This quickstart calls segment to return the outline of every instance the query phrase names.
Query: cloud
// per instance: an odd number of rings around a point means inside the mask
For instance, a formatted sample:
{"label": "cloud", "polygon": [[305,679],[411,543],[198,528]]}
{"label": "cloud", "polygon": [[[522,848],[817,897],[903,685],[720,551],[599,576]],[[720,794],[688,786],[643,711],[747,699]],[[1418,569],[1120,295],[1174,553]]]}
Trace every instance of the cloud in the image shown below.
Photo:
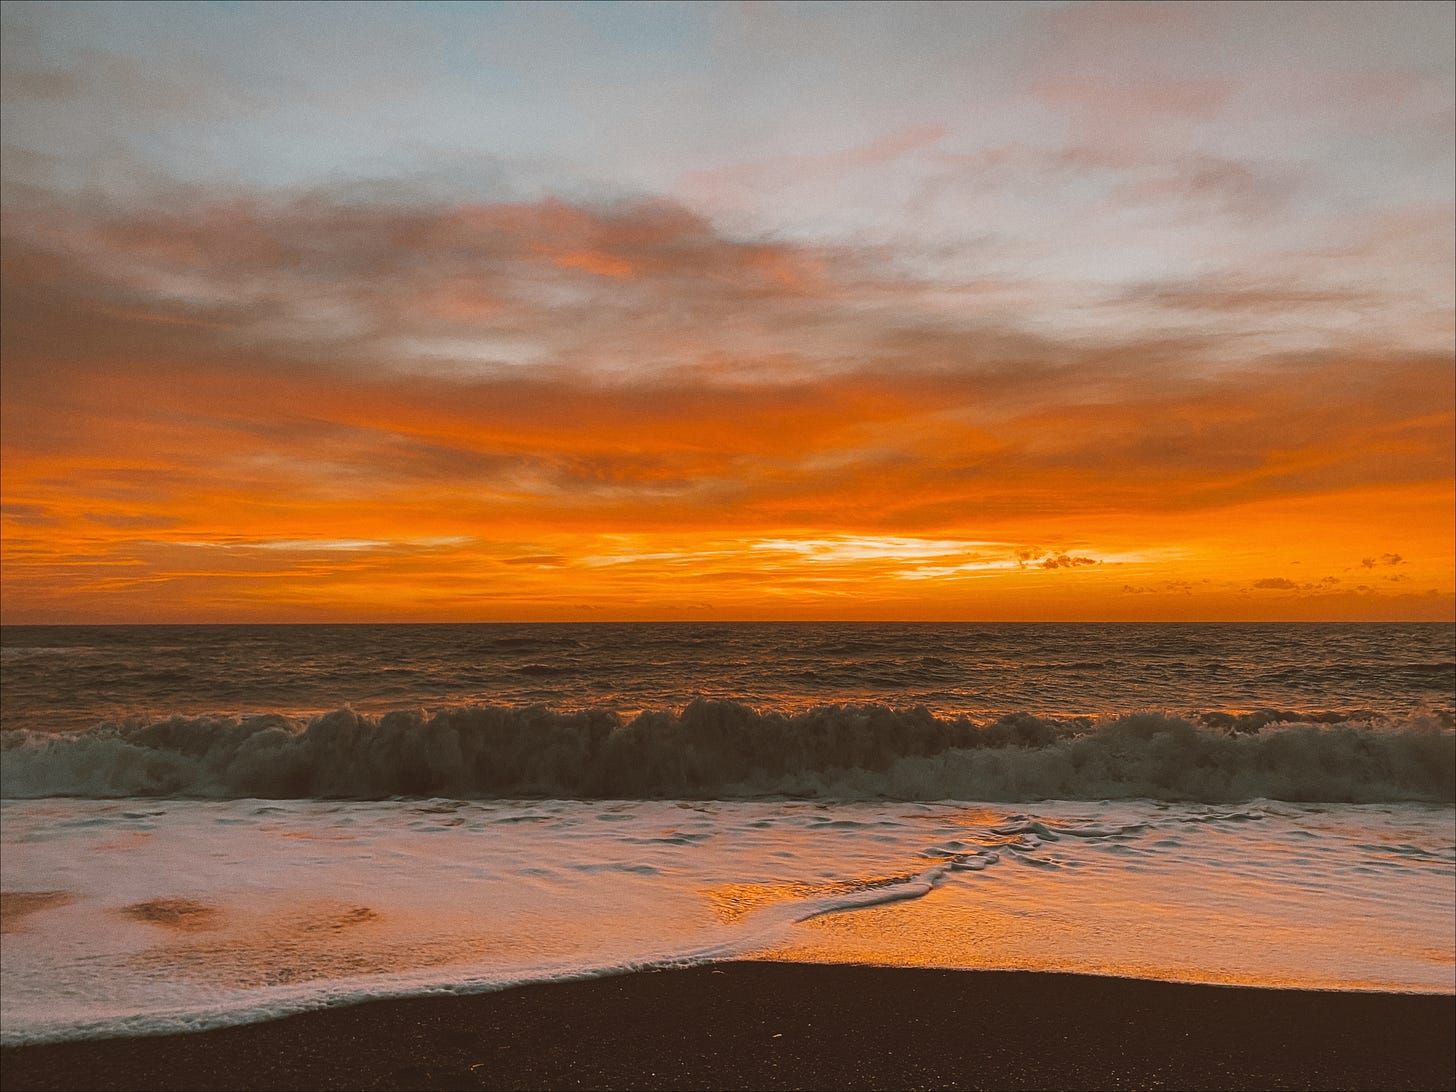
{"label": "cloud", "polygon": [[[1124,143],[1076,143],[1042,146],[1014,143],[985,147],[969,152],[947,151],[932,157],[942,172],[928,181],[927,189],[936,196],[968,191],[986,201],[1006,201],[1017,193],[1036,193],[1043,216],[1067,219],[1090,216],[1116,218],[1134,211],[1165,210],[1178,214],[1260,220],[1286,207],[1309,181],[1293,166],[1167,147],[1155,141],[1145,147]],[[1087,224],[1088,231],[1099,231],[1104,225],[1100,221]]]}
{"label": "cloud", "polygon": [[691,172],[682,180],[685,192],[713,203],[733,198],[735,191],[773,190],[808,180],[822,181],[886,164],[934,146],[945,138],[950,130],[939,124],[918,124],[887,134],[868,143],[838,152],[815,155],[800,154],[731,165],[709,171]]}
{"label": "cloud", "polygon": [[[1448,358],[1375,344],[1297,354],[1248,352],[1232,366],[1220,338],[1135,332],[1114,338],[1041,333],[949,305],[939,281],[912,277],[877,250],[737,237],[672,203],[349,201],[336,194],[273,201],[192,196],[161,209],[24,201],[5,221],[3,427],[7,586],[32,601],[97,586],[120,598],[156,590],[164,572],[178,596],[201,595],[210,578],[280,592],[284,581],[355,580],[362,600],[394,578],[444,596],[462,572],[505,572],[526,597],[559,595],[530,581],[578,572],[587,537],[604,534],[997,542],[998,556],[860,557],[842,569],[777,577],[785,601],[865,578],[927,583],[980,580],[997,571],[1080,569],[1094,582],[1139,526],[1199,527],[1238,506],[1319,504],[1326,520],[1351,492],[1402,490],[1433,498],[1452,478]],[[199,563],[185,542],[247,542],[258,526],[279,543],[395,542],[390,550],[231,547]],[[741,542],[714,561],[716,573],[746,573]],[[1109,588],[1156,586],[1156,577],[1129,572]],[[469,540],[471,548],[429,548],[432,539]],[[1014,547],[1035,537],[1067,548]]]}
{"label": "cloud", "polygon": [[1295,309],[1325,308],[1358,309],[1377,303],[1372,293],[1352,290],[1304,288],[1205,279],[1191,282],[1138,285],[1122,293],[1122,300],[1133,303],[1145,303],[1177,311],[1228,313],[1280,312]]}
{"label": "cloud", "polygon": [[1361,558],[1360,566],[1369,570],[1378,566],[1389,566],[1402,564],[1404,560],[1400,554],[1386,553],[1375,557],[1369,557]]}
{"label": "cloud", "polygon": [[1070,556],[1065,554],[1049,555],[1038,563],[1042,569],[1073,568],[1100,564],[1097,559],[1081,556]]}
{"label": "cloud", "polygon": [[1032,88],[1034,94],[1048,104],[1066,111],[1084,123],[1147,124],[1163,118],[1188,118],[1206,120],[1215,116],[1235,91],[1236,85],[1231,80],[1149,79],[1141,79],[1107,75],[1090,76],[1051,76],[1038,81]]}
{"label": "cloud", "polygon": [[[884,275],[869,254],[725,237],[698,216],[658,202],[595,208],[560,203],[386,207],[309,199],[276,206],[233,202],[130,214],[35,208],[7,221],[3,330],[7,454],[43,505],[44,481],[72,480],[120,502],[231,481],[317,499],[366,499],[435,483],[468,482],[472,503],[559,518],[597,519],[609,506],[626,523],[723,518],[814,524],[853,510],[866,525],[935,528],[964,518],[1005,519],[1051,507],[1067,512],[1185,511],[1349,488],[1449,480],[1451,445],[1447,360],[1394,350],[1269,356],[1230,370],[1208,339],[1057,340],[1002,326],[955,324],[934,303],[935,285]],[[608,277],[559,259],[601,253],[632,273]],[[104,518],[159,518],[169,513],[118,511]]]}
{"label": "cloud", "polygon": [[1298,590],[1301,586],[1292,580],[1282,578],[1266,578],[1255,581],[1252,586],[1256,589],[1275,590]]}
{"label": "cloud", "polygon": [[[875,279],[855,253],[726,237],[683,208],[652,200],[597,208],[560,203],[432,205],[350,204],[322,197],[280,202],[235,201],[122,214],[45,206],[13,211],[7,219],[7,291],[14,299],[11,342],[21,348],[34,327],[44,324],[47,345],[128,352],[128,343],[146,342],[165,352],[173,344],[189,357],[198,342],[224,348],[246,342],[255,353],[307,353],[320,363],[393,369],[482,371],[540,362],[612,368],[674,364],[709,351],[781,351],[782,337],[834,339],[836,320],[854,328],[854,307],[881,297],[903,296],[899,285]],[[71,309],[71,327],[50,309]],[[842,349],[849,344],[847,328],[837,338]]]}
{"label": "cloud", "polygon": [[[6,611],[188,604],[195,616],[328,602],[331,610],[503,609],[621,614],[697,581],[693,602],[863,605],[893,615],[891,586],[927,611],[1016,614],[1045,586],[1053,612],[1123,602],[1118,588],[1149,589],[1136,611],[1220,615],[1393,610],[1392,580],[1360,593],[1321,577],[1292,595],[1253,595],[1254,582],[1297,553],[1312,574],[1380,568],[1448,595],[1453,464],[1449,8],[1163,5],[861,6],[847,18],[819,8],[474,7],[174,7],[6,5],[1,437]],[[1403,559],[1382,552],[1387,528],[1401,527]]]}

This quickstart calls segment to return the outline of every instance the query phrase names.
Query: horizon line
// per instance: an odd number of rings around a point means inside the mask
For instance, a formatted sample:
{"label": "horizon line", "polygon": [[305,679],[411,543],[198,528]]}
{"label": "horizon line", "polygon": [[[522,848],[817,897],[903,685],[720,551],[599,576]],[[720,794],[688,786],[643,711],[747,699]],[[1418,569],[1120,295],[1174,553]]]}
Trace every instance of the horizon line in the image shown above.
{"label": "horizon line", "polygon": [[901,625],[947,626],[966,625],[1044,625],[1048,626],[1111,625],[1167,626],[1178,625],[1456,625],[1456,617],[1444,619],[1379,618],[1375,619],[1019,619],[837,619],[833,618],[767,619],[741,618],[717,619],[698,618],[552,619],[413,620],[371,621],[352,620],[316,621],[109,621],[0,622],[0,629],[25,628],[177,627],[284,626],[485,626],[650,625]]}

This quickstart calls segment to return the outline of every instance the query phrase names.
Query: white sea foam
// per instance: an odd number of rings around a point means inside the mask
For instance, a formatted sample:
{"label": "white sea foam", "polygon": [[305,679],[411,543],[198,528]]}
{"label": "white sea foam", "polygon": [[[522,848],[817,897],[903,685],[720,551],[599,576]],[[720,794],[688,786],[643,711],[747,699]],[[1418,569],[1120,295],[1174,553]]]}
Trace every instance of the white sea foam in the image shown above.
{"label": "white sea foam", "polygon": [[1158,799],[1215,802],[1261,798],[1329,802],[1450,801],[1456,798],[1456,737],[1447,714],[1350,719],[1273,711],[1185,718],[1163,714],[1060,720],[1015,713],[986,724],[875,705],[818,707],[796,712],[758,711],[735,702],[698,700],[677,711],[647,711],[627,722],[610,710],[559,712],[543,707],[484,706],[367,716],[345,709],[307,720],[278,715],[186,717],[123,721],[71,732],[5,731],[0,789],[6,797],[379,798],[440,795],[477,799],[508,798],[735,799],[767,796],[921,800]]}
{"label": "white sea foam", "polygon": [[373,997],[456,992],[749,955],[969,967],[1020,967],[1283,985],[1453,991],[1451,882],[1456,861],[1451,808],[1430,805],[1302,806],[1263,801],[1232,808],[1144,801],[1102,805],[1044,804],[1025,814],[962,805],[897,803],[396,800],[375,801],[8,800],[0,811],[0,876],[7,899],[0,1037],[7,1043],[187,1030],[260,1019]]}

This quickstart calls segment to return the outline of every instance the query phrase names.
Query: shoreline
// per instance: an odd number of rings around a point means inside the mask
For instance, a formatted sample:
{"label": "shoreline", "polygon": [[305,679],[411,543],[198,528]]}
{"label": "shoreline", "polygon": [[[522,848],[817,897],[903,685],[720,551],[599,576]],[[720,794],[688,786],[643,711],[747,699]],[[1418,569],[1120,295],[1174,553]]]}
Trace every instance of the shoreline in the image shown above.
{"label": "shoreline", "polygon": [[36,1089],[887,1088],[1456,1088],[1456,995],[1285,990],[1024,971],[976,971],[748,961],[518,987],[490,993],[381,1000],[308,1012],[261,1023],[166,1036],[60,1042],[0,1049],[0,1083],[8,1090]]}

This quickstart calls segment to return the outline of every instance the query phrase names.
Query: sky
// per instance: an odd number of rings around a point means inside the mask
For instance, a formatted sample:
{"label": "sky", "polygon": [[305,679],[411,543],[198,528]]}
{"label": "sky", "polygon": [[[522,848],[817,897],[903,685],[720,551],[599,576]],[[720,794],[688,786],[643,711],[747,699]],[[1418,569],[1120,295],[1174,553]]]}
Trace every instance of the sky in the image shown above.
{"label": "sky", "polygon": [[1456,217],[1453,213],[1453,4],[919,4],[4,3],[0,175],[0,616],[6,623],[792,619],[1019,620],[1449,620],[1456,616]]}

